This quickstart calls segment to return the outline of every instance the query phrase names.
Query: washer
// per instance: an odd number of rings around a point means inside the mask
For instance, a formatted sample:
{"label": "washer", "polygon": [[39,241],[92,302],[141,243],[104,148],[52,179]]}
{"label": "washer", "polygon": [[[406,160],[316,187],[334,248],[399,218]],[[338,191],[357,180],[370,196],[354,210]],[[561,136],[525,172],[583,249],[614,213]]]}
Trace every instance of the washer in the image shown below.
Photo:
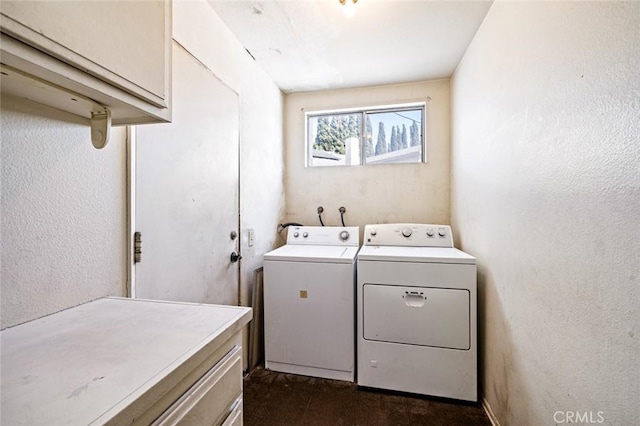
{"label": "washer", "polygon": [[477,316],[476,263],[475,258],[453,247],[451,227],[443,225],[415,224],[381,224],[365,226],[363,246],[358,255],[357,300],[357,385],[477,402]]}
{"label": "washer", "polygon": [[354,318],[355,302],[354,298],[356,257],[359,247],[359,227],[301,227],[289,227],[286,245],[264,255],[264,313],[265,335],[265,367],[270,370],[339,380],[354,381],[355,367],[355,331]]}

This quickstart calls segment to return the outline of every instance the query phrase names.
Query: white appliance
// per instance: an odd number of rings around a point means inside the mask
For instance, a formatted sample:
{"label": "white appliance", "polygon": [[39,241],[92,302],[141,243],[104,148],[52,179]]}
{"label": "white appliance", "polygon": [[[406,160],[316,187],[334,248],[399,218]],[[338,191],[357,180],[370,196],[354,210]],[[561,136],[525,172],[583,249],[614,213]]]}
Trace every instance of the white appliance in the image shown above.
{"label": "white appliance", "polygon": [[314,227],[300,226],[289,228],[286,245],[264,255],[264,313],[265,335],[265,368],[275,371],[342,380],[354,381],[355,363],[354,298],[356,256],[359,248],[359,227]]}
{"label": "white appliance", "polygon": [[364,386],[472,401],[477,401],[477,320],[476,259],[454,247],[450,226],[421,224],[380,224],[365,226],[364,243],[358,255],[357,300],[357,383]]}

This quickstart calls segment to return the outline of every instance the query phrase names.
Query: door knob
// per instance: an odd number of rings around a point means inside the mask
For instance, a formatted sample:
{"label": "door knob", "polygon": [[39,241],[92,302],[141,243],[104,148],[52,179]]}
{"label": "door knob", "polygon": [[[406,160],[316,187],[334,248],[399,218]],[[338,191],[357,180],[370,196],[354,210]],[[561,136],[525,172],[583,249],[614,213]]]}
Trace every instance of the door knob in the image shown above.
{"label": "door knob", "polygon": [[242,259],[242,256],[237,253],[235,251],[231,253],[230,258],[231,263],[235,263]]}

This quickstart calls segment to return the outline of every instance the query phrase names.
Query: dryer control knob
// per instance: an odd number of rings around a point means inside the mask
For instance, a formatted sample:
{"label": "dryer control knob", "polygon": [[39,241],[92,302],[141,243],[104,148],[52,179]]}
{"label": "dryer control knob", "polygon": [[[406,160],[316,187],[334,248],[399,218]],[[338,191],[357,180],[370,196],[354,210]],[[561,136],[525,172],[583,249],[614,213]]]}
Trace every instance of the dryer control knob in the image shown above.
{"label": "dryer control knob", "polygon": [[434,236],[434,232],[433,229],[428,229],[426,233],[428,237],[432,237]]}
{"label": "dryer control knob", "polygon": [[375,229],[371,229],[370,234],[372,236],[378,235],[377,234],[377,230]]}
{"label": "dryer control knob", "polygon": [[345,230],[340,232],[339,237],[342,241],[344,241],[348,240],[350,236],[349,232]]}
{"label": "dryer control knob", "polygon": [[402,229],[402,235],[405,237],[410,237],[412,235],[412,231],[411,229],[407,227]]}
{"label": "dryer control knob", "polygon": [[294,232],[293,236],[296,238],[300,235],[299,234],[298,232]]}
{"label": "dryer control knob", "polygon": [[446,234],[446,230],[444,228],[440,228],[439,227],[438,234],[441,237],[445,237]]}
{"label": "dryer control knob", "polygon": [[304,238],[307,238],[309,236],[308,232],[304,232],[303,235]]}

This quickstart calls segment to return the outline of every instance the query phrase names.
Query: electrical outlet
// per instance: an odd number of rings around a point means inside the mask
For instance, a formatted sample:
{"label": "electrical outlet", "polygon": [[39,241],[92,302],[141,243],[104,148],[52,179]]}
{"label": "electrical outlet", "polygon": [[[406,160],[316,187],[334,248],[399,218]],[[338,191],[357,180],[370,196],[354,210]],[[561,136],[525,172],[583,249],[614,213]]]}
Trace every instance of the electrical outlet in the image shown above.
{"label": "electrical outlet", "polygon": [[254,245],[254,241],[255,233],[253,229],[248,229],[248,246],[250,246],[250,247]]}

